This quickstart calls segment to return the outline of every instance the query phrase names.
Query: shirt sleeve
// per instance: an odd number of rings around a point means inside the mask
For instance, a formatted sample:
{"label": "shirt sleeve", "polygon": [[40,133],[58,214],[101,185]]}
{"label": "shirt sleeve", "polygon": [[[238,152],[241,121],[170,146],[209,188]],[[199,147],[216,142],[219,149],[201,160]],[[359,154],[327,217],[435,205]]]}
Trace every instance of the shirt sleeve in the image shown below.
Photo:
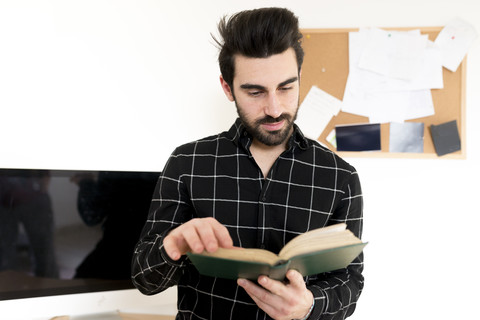
{"label": "shirt sleeve", "polygon": [[147,220],[134,251],[132,262],[132,279],[133,283],[142,294],[152,295],[163,291],[172,286],[177,285],[183,274],[188,259],[184,256],[176,261],[170,259],[163,247],[163,240],[170,231],[191,218],[193,209],[184,188],[175,154],[172,154],[166,165],[164,170],[160,176],[155,189]]}
{"label": "shirt sleeve", "polygon": [[[357,301],[363,289],[364,279],[362,275],[363,267],[363,252],[346,268],[308,277],[306,279],[307,288],[312,291],[315,299],[315,307],[309,319],[320,319],[324,320],[333,319],[344,319],[349,316],[354,312]],[[347,228],[353,232],[357,237],[361,238],[363,219],[363,198],[359,178],[357,172],[353,170],[343,187],[344,195],[331,218],[329,224],[333,224],[343,222],[347,223]]]}

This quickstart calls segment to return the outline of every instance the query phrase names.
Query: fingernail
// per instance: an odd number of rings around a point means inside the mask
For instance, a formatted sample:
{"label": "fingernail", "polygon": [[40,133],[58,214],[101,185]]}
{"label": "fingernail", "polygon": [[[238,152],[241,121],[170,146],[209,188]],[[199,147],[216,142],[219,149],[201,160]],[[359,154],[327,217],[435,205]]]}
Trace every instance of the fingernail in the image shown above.
{"label": "fingernail", "polygon": [[210,242],[207,246],[207,251],[209,252],[213,252],[217,250],[217,246],[216,243],[211,242],[211,244]]}

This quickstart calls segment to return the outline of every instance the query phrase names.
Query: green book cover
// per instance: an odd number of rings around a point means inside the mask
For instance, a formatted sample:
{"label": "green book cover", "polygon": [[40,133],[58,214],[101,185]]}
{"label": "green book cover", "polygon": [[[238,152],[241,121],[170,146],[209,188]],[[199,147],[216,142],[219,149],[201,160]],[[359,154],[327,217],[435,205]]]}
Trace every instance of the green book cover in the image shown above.
{"label": "green book cover", "polygon": [[246,278],[247,279],[256,280],[259,275],[266,275],[273,279],[280,280],[284,280],[287,270],[294,269],[300,272],[304,276],[331,271],[347,267],[362,251],[366,244],[361,242],[353,244],[296,255],[287,260],[280,260],[273,265],[268,263],[215,257],[202,254],[187,253],[188,257],[202,275],[230,279]]}

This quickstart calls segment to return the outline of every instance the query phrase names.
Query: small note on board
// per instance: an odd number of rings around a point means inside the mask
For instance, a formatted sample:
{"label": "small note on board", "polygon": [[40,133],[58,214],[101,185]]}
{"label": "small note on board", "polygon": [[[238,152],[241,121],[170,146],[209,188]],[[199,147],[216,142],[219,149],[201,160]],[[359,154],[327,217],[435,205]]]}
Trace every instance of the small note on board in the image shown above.
{"label": "small note on board", "polygon": [[473,25],[459,18],[456,18],[449,22],[442,30],[436,38],[435,43],[441,51],[442,59],[442,65],[446,68],[453,72],[455,72],[472,44],[478,36],[478,34]]}

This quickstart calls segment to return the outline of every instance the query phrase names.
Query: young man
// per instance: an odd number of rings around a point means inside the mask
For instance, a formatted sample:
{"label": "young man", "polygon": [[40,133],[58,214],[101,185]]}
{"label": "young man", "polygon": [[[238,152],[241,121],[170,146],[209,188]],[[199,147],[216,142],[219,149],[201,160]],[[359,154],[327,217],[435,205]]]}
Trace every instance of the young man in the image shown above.
{"label": "young man", "polygon": [[174,285],[178,286],[178,319],[342,319],[352,314],[363,287],[363,254],[354,260],[347,268],[303,278],[296,270],[289,270],[286,281],[276,281],[261,275],[256,282],[240,279],[236,281],[202,276],[188,260],[186,252],[216,251],[218,247],[255,247],[277,252],[292,238],[306,231],[345,221],[349,229],[360,238],[362,229],[362,197],[359,179],[355,169],[332,152],[304,136],[294,123],[299,105],[299,83],[303,52],[297,18],[287,9],[266,8],[241,12],[220,22],[219,30],[223,40],[219,57],[221,73],[220,81],[227,98],[235,103],[239,117],[229,131],[177,147],[168,161],[157,185],[148,219],[135,252],[132,267],[132,279],[137,288],[145,294],[154,294]]}

